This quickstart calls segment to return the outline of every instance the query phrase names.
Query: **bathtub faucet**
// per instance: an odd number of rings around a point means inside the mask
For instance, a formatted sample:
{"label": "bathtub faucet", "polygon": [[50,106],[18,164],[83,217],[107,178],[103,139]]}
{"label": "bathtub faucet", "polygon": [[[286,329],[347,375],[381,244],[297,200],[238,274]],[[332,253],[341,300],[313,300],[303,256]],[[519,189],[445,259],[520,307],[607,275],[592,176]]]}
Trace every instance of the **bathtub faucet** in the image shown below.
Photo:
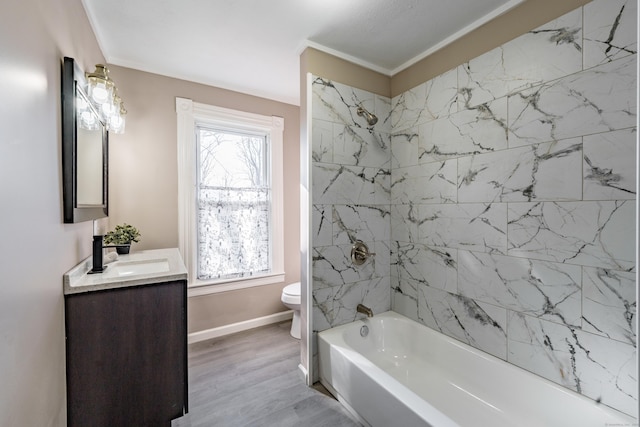
{"label": "bathtub faucet", "polygon": [[365,314],[369,317],[373,317],[373,311],[368,307],[362,304],[358,304],[357,307],[357,312]]}

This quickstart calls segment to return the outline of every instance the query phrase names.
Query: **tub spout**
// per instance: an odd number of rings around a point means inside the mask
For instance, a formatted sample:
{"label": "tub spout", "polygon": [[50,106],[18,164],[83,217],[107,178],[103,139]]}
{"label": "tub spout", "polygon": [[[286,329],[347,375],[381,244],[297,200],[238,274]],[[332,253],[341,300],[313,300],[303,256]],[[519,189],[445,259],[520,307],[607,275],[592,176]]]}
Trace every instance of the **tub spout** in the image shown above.
{"label": "tub spout", "polygon": [[369,317],[373,317],[373,311],[368,307],[362,304],[358,304],[357,307],[357,312],[365,314]]}

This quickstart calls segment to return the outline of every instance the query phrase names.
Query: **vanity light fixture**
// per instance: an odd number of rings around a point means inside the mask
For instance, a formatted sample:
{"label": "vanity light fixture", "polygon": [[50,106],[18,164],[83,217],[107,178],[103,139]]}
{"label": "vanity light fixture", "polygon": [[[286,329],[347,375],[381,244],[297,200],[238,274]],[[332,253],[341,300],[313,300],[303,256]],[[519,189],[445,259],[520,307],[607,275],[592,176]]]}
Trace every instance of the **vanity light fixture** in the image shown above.
{"label": "vanity light fixture", "polygon": [[97,64],[93,73],[86,73],[88,96],[104,120],[108,131],[116,133],[123,133],[124,130],[126,110],[122,100],[117,93],[117,89],[114,82],[110,77],[108,68],[103,64]]}
{"label": "vanity light fixture", "polygon": [[127,112],[124,107],[124,103],[121,101],[120,97],[116,95],[114,98],[116,101],[117,109],[115,109],[109,120],[110,130],[117,134],[121,134],[124,133],[125,123],[125,116]]}
{"label": "vanity light fixture", "polygon": [[91,131],[92,130],[98,130],[100,126],[98,116],[92,103],[88,101],[84,93],[80,92],[76,92],[76,110],[77,124],[80,128]]}
{"label": "vanity light fixture", "polygon": [[95,72],[86,74],[88,85],[87,91],[89,96],[96,104],[100,105],[110,100],[113,94],[114,83],[109,76],[109,70],[104,64],[96,64]]}

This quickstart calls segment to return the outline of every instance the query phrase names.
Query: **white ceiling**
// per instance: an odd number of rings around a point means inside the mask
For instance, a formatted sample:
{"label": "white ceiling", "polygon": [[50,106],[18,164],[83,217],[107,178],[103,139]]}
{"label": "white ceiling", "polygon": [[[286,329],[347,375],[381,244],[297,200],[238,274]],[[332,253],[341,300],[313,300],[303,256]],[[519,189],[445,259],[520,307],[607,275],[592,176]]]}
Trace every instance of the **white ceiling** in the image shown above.
{"label": "white ceiling", "polygon": [[450,42],[525,0],[108,0],[82,0],[103,53],[108,63],[219,87],[297,105],[299,101],[299,56],[308,45],[388,75],[393,75]]}

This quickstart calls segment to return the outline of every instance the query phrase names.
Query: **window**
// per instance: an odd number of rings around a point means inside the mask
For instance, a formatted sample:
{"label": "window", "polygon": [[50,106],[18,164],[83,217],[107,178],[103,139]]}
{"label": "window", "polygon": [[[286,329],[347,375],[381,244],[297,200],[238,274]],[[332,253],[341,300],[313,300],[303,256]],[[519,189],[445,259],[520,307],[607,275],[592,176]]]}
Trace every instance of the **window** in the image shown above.
{"label": "window", "polygon": [[198,161],[197,186],[197,219],[198,253],[197,278],[201,280],[234,278],[264,274],[271,272],[270,205],[270,180],[268,156],[269,150],[267,135],[253,135],[228,129],[217,129],[199,124],[196,133]]}
{"label": "window", "polygon": [[282,148],[283,118],[264,116],[195,103],[188,99],[176,98],[178,122],[179,246],[189,272],[190,295],[199,295],[264,284],[279,283],[284,280],[283,263],[282,184]]}

